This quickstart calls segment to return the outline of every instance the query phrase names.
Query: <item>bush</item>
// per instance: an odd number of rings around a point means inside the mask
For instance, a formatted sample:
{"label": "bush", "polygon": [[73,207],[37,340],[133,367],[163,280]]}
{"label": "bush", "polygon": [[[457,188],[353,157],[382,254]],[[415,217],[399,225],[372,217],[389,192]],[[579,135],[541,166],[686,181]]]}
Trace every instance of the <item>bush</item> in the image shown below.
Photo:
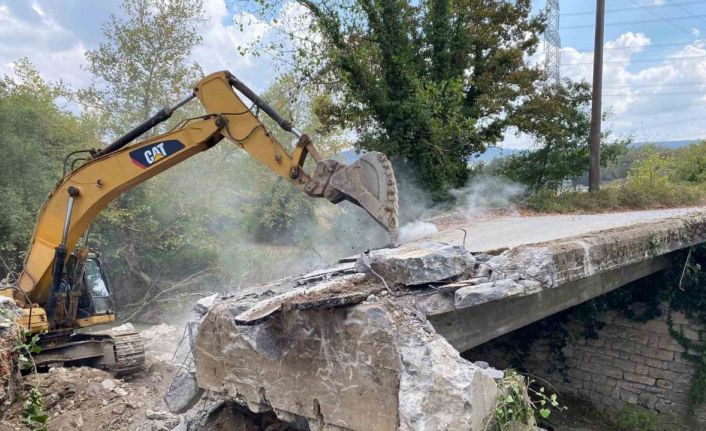
{"label": "bush", "polygon": [[673,170],[675,178],[680,181],[696,184],[701,184],[706,183],[706,142],[702,142],[697,144],[693,144],[675,151],[674,158],[675,161]]}
{"label": "bush", "polygon": [[651,189],[629,183],[605,187],[597,193],[591,193],[575,191],[558,194],[552,190],[542,190],[524,199],[520,204],[523,209],[544,213],[599,212],[646,209],[653,208],[670,208],[697,205],[704,201],[704,192],[700,187],[681,184],[671,184],[665,187],[658,187]]}
{"label": "bush", "polygon": [[659,427],[659,418],[655,413],[635,406],[630,405],[619,412],[616,424],[619,431],[658,431]]}
{"label": "bush", "polygon": [[[539,212],[594,212],[678,207],[701,204],[704,199],[704,186],[699,183],[685,181],[683,157],[677,157],[651,150],[644,159],[634,164],[625,180],[605,186],[599,192],[589,193],[575,191],[558,194],[553,190],[541,190],[525,199],[520,205],[526,209]],[[689,178],[695,178],[690,173]],[[695,170],[690,168],[689,173]]]}

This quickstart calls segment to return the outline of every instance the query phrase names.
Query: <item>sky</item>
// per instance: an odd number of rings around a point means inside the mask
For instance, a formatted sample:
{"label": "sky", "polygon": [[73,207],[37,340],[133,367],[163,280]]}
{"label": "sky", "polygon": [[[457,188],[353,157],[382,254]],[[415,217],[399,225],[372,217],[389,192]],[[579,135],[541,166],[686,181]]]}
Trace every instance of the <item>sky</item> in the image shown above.
{"label": "sky", "polygon": [[[638,142],[695,139],[706,139],[706,0],[608,0],[606,7],[603,109],[612,112],[603,127],[617,136],[628,136]],[[112,13],[120,14],[120,0],[0,0],[0,75],[11,73],[12,62],[27,56],[49,80],[61,80],[76,88],[91,84],[91,76],[85,69],[85,52],[97,47],[103,37],[101,27]],[[237,24],[243,20],[243,14],[224,0],[204,0],[207,22],[200,31],[204,42],[192,52],[192,59],[200,64],[206,73],[228,69],[259,92],[263,90],[277,77],[271,60],[262,56],[240,56],[235,48],[253,41],[255,36],[265,36],[284,21],[280,16],[276,23],[246,20],[253,25],[250,32],[241,32]],[[560,0],[561,77],[591,82],[595,15],[595,2],[588,0]],[[508,133],[501,146],[509,148],[526,148],[531,144],[526,137]],[[528,61],[543,63],[543,49]],[[537,0],[534,5],[536,12],[544,8],[545,0]],[[296,5],[283,9],[283,13],[296,13]]]}

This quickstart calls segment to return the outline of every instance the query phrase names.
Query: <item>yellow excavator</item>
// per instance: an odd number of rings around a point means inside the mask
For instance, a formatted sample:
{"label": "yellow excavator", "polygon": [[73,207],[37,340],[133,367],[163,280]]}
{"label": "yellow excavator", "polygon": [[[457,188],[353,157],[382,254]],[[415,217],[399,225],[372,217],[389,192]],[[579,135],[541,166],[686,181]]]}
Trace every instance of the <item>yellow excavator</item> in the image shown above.
{"label": "yellow excavator", "polygon": [[[334,204],[345,200],[361,207],[389,232],[392,245],[398,245],[398,201],[395,177],[389,161],[382,153],[368,152],[348,166],[333,160],[323,160],[307,135],[299,131],[256,94],[229,72],[221,71],[204,77],[189,95],[171,107],[165,108],[114,142],[99,150],[87,150],[85,161],[68,172],[58,183],[41,208],[23,270],[15,286],[0,287],[0,295],[13,298],[21,310],[17,323],[25,330],[40,335],[41,352],[33,358],[39,367],[55,364],[83,364],[110,370],[119,375],[131,374],[144,368],[144,347],[138,333],[129,331],[96,332],[76,331],[81,328],[113,322],[116,318],[114,292],[96,253],[87,247],[87,230],[99,212],[120,195],[146,180],[228,138],[256,159],[311,197],[324,197]],[[195,98],[204,106],[206,115],[182,121],[169,132],[140,141],[139,137],[171,117],[176,110]],[[298,140],[291,154],[272,136],[259,117],[260,110],[270,116],[282,129],[293,134]],[[309,155],[316,163],[312,173],[305,172],[304,163]],[[250,106],[245,104],[239,94],[250,101]]]}

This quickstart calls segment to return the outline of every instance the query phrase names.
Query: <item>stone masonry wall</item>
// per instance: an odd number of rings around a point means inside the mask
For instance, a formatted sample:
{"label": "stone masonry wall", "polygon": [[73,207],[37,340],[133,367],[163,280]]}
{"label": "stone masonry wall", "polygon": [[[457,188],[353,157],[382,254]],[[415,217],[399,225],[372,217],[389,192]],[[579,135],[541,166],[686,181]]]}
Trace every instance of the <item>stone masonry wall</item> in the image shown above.
{"label": "stone masonry wall", "polygon": [[[524,364],[526,372],[547,379],[562,393],[573,395],[588,401],[598,410],[613,416],[630,404],[646,408],[658,413],[664,430],[706,430],[706,408],[699,408],[689,413],[689,393],[695,367],[680,354],[685,350],[669,333],[665,315],[644,323],[631,321],[611,312],[605,314],[602,319],[606,325],[598,332],[598,339],[587,339],[581,336],[582,325],[570,322],[569,328],[572,338],[563,350],[566,358],[566,380],[557,372],[549,373],[548,369],[552,361],[548,342],[543,340],[534,343]],[[506,359],[500,351],[493,348],[491,342],[467,354],[473,360],[483,360],[498,368],[507,367]],[[699,329],[680,313],[672,313],[674,328],[684,330],[684,335],[693,340],[699,340]]]}

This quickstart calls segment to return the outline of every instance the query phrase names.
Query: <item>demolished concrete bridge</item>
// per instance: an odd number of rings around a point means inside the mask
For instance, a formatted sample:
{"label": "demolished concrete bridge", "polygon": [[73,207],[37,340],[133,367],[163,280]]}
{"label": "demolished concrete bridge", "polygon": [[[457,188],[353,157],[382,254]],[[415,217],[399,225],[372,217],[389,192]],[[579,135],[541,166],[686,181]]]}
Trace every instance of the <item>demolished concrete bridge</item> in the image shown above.
{"label": "demolished concrete bridge", "polygon": [[[579,235],[555,235],[547,240],[523,244],[517,235],[479,246],[468,240],[468,219],[459,215],[433,221],[440,228],[436,235],[392,249],[375,250],[340,262],[338,266],[221,296],[200,321],[194,342],[198,387],[245,404],[254,412],[271,411],[294,428],[329,430],[484,430],[493,411],[497,390],[495,380],[502,372],[463,360],[459,353],[533,322],[593,298],[665,268],[671,253],[706,241],[706,212],[699,210],[673,212],[655,212],[634,221],[618,214],[595,230],[593,221],[577,220]],[[514,220],[521,231],[523,220]]]}

